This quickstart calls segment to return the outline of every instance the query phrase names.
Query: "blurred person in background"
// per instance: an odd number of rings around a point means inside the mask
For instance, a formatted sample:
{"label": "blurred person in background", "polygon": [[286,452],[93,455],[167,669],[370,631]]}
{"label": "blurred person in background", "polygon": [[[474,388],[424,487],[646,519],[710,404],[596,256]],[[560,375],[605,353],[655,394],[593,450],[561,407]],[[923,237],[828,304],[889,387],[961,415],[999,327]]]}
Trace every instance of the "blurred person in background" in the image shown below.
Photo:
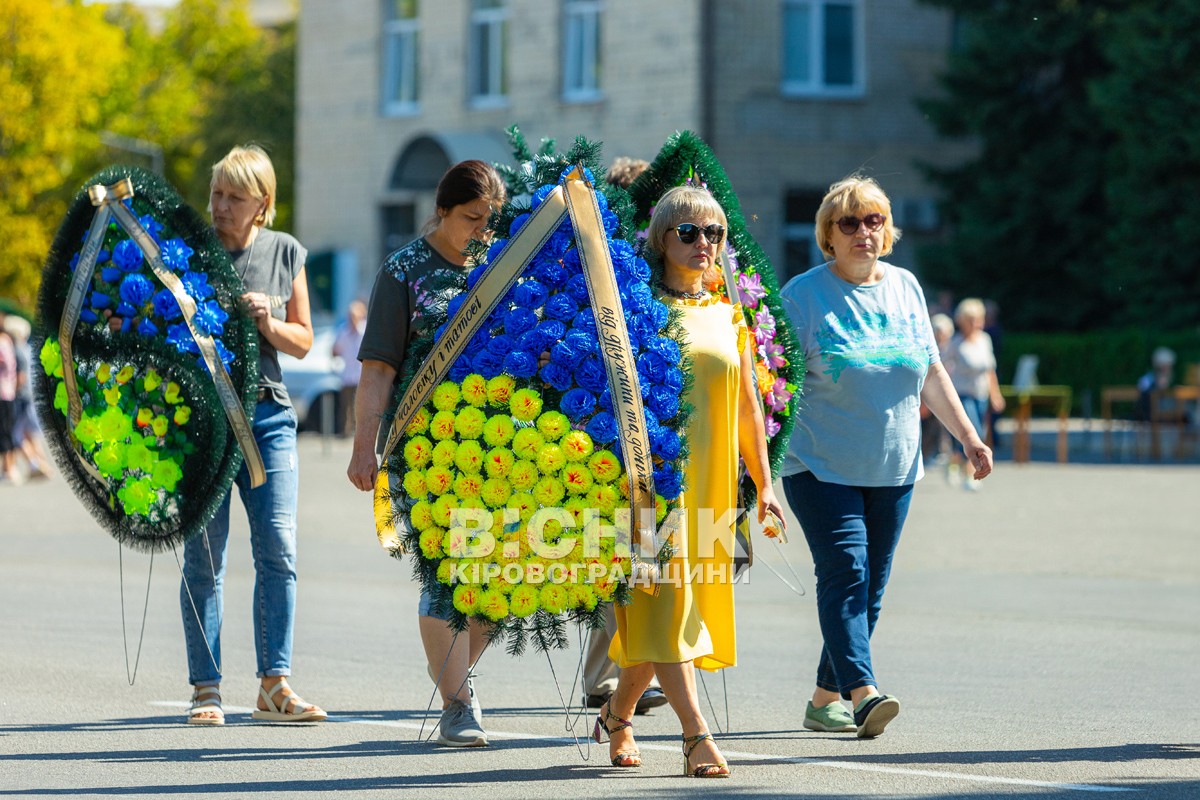
{"label": "blurred person in background", "polygon": [[336,337],[332,350],[333,355],[342,360],[342,387],[340,391],[340,402],[343,413],[342,436],[353,436],[355,429],[355,398],[362,371],[362,365],[357,356],[364,336],[367,311],[366,304],[359,300],[350,302],[347,313],[347,319]]}
{"label": "blurred person in background", "polygon": [[13,413],[12,438],[15,452],[24,457],[28,467],[28,478],[48,478],[52,473],[49,458],[44,447],[41,431],[36,415],[33,400],[30,367],[31,352],[29,342],[31,327],[29,321],[14,315],[9,315],[2,324],[3,329],[12,339],[15,351],[17,382]]}
{"label": "blurred person in background", "polygon": [[22,477],[16,466],[16,444],[13,437],[15,402],[17,391],[17,364],[15,346],[12,338],[5,332],[4,327],[7,317],[4,312],[0,312],[0,468],[3,480],[17,484],[22,483]]}
{"label": "blurred person in background", "polygon": [[[1152,408],[1151,395],[1156,392],[1164,392],[1172,387],[1175,382],[1174,376],[1176,361],[1176,353],[1168,347],[1160,346],[1153,351],[1151,358],[1151,369],[1137,380],[1138,399],[1135,411],[1138,420],[1150,421]],[[1171,409],[1166,408],[1164,400],[1160,400],[1158,411],[1166,411]]]}
{"label": "blurred person in background", "polygon": [[[920,408],[921,422],[921,437],[922,455],[926,465],[936,464],[943,465],[949,463],[951,446],[949,433],[923,401]],[[947,314],[937,313],[930,316],[935,342],[944,359],[945,348],[954,334],[955,328],[953,320]]]}
{"label": "blurred person in background", "polygon": [[[984,330],[985,310],[983,302],[976,298],[968,298],[961,301],[956,308],[954,318],[959,332],[949,340],[942,353],[943,362],[962,405],[972,425],[981,438],[985,438],[989,409],[1002,414],[1006,403],[1000,392],[996,369],[996,361],[990,337]],[[960,448],[952,448],[947,478],[952,483],[961,480],[963,488],[974,491],[979,488],[978,483],[964,467],[965,455]]]}

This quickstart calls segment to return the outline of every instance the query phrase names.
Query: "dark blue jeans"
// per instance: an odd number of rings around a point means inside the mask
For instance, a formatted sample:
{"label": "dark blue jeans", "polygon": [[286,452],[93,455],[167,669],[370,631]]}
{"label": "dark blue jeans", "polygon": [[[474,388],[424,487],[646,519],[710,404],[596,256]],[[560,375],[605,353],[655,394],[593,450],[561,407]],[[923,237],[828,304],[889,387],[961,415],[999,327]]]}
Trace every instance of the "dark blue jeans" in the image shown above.
{"label": "dark blue jeans", "polygon": [[870,639],[877,621],[894,554],[910,504],[913,486],[879,487],[859,487],[819,481],[810,471],[783,478],[785,495],[802,528],[815,563],[817,608],[824,644],[818,667],[816,686],[849,699],[851,689],[877,684],[871,665]]}

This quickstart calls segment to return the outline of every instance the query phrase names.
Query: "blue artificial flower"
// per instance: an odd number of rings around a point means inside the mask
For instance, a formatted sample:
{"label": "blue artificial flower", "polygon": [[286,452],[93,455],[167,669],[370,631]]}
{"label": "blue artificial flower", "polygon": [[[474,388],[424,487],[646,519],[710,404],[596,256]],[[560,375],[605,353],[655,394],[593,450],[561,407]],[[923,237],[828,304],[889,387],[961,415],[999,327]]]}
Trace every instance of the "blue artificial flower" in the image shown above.
{"label": "blue artificial flower", "polygon": [[587,331],[576,328],[567,333],[563,341],[575,355],[578,359],[599,352],[598,341],[594,332]]}
{"label": "blue artificial flower", "polygon": [[598,206],[602,212],[609,209],[609,205],[608,200],[603,191],[596,191],[595,195]]}
{"label": "blue artificial flower", "polygon": [[565,219],[551,235],[543,247],[541,255],[552,257],[556,262],[563,257],[574,240],[574,231],[569,219]]}
{"label": "blue artificial flower", "polygon": [[672,464],[664,464],[653,472],[655,491],[668,500],[672,500],[678,497],[682,489],[682,477]]}
{"label": "blue artificial flower", "polygon": [[683,372],[678,368],[674,366],[668,366],[663,377],[662,385],[678,393],[682,390],[684,381]]}
{"label": "blue artificial flower", "polygon": [[551,357],[554,362],[559,363],[570,369],[581,356],[574,348],[571,343],[565,339],[555,343],[551,349]]}
{"label": "blue artificial flower", "polygon": [[637,356],[636,363],[639,379],[653,385],[662,384],[665,373],[669,365],[658,355],[650,351],[646,351]]}
{"label": "blue artificial flower", "polygon": [[[628,326],[631,332],[644,342],[656,337],[662,326],[655,321],[650,313],[627,317]],[[652,308],[656,306],[662,307],[662,303],[653,303]]]}
{"label": "blue artificial flower", "polygon": [[590,306],[584,306],[572,319],[572,328],[593,337],[597,337],[597,328],[594,313]]}
{"label": "blue artificial flower", "polygon": [[92,308],[96,310],[104,310],[112,307],[112,298],[107,294],[99,292],[92,292],[89,303]]}
{"label": "blue artificial flower", "polygon": [[680,361],[682,356],[680,348],[677,342],[669,337],[661,336],[656,336],[646,340],[645,349],[657,355],[670,365],[677,365]]}
{"label": "blue artificial flower", "polygon": [[437,327],[434,333],[434,341],[440,340],[444,332],[448,328],[448,323],[444,323]]}
{"label": "blue artificial flower", "polygon": [[102,264],[109,261],[111,257],[111,253],[107,250],[101,248],[98,252],[96,260],[96,264]]}
{"label": "blue artificial flower", "polygon": [[508,239],[497,239],[491,243],[488,249],[486,259],[486,263],[490,265],[499,255],[508,244]]}
{"label": "blue artificial flower", "polygon": [[[583,167],[583,171],[586,181],[594,186],[596,183],[595,178],[591,170],[587,167]],[[564,180],[567,176],[574,168],[573,166],[565,169],[560,173],[559,179],[560,181]]]}
{"label": "blue artificial flower", "polygon": [[172,238],[162,244],[161,251],[162,260],[166,266],[176,272],[183,272],[188,269],[190,256],[194,254],[194,250],[181,238]]}
{"label": "blue artificial flower", "polygon": [[516,337],[506,334],[500,334],[490,339],[486,346],[486,351],[502,358],[510,352],[516,349]]}
{"label": "blue artificial flower", "polygon": [[168,289],[163,289],[154,295],[153,300],[154,313],[161,318],[168,321],[181,317],[182,313],[176,300],[172,293]]}
{"label": "blue artificial flower", "polygon": [[620,221],[618,216],[610,210],[605,209],[601,213],[601,218],[606,234],[610,237],[616,234],[619,227]]}
{"label": "blue artificial flower", "polygon": [[619,274],[626,274],[630,272],[636,256],[633,246],[629,242],[619,239],[610,242],[610,256],[614,266],[614,270]]}
{"label": "blue artificial flower", "polygon": [[121,321],[120,330],[121,333],[127,333],[131,331],[134,317],[132,315],[120,317]]}
{"label": "blue artificial flower", "polygon": [[519,306],[533,310],[540,308],[546,301],[548,294],[547,289],[535,279],[527,279],[517,286],[514,292],[514,302]]}
{"label": "blue artificial flower", "polygon": [[561,363],[552,361],[541,368],[540,373],[542,380],[557,390],[564,392],[571,388],[573,381],[573,377],[570,368]]}
{"label": "blue artificial flower", "polygon": [[101,278],[104,282],[115,285],[120,283],[122,278],[126,274],[116,267],[110,266],[102,268],[101,273]]}
{"label": "blue artificial flower", "polygon": [[76,252],[69,261],[69,265],[70,271],[74,272],[76,268],[80,258],[80,253]]}
{"label": "blue artificial flower", "polygon": [[141,335],[149,337],[155,337],[158,333],[158,329],[149,318],[143,318],[138,325],[137,332]]}
{"label": "blue artificial flower", "polygon": [[123,301],[117,304],[117,306],[113,313],[116,316],[123,318],[131,318],[137,316],[140,310],[130,304]]}
{"label": "blue artificial flower", "polygon": [[598,402],[598,406],[605,411],[610,413],[614,413],[614,407],[612,401],[610,390],[606,387],[604,391],[599,395]]}
{"label": "blue artificial flower", "polygon": [[634,283],[629,288],[627,293],[628,297],[626,307],[632,312],[636,314],[643,314],[648,312],[651,303],[656,302],[651,290],[647,284],[641,283]]}
{"label": "blue artificial flower", "polygon": [[581,273],[570,277],[565,285],[565,293],[573,299],[579,304],[583,304],[589,302],[589,292],[586,277]]}
{"label": "blue artificial flower", "polygon": [[582,265],[578,248],[572,248],[562,257],[562,264],[569,277],[573,277],[582,273]]}
{"label": "blue artificial flower", "polygon": [[538,357],[532,353],[524,350],[515,350],[503,358],[503,371],[515,377],[522,378],[529,378],[536,374],[538,369]]}
{"label": "blue artificial flower", "polygon": [[145,277],[139,273],[131,273],[122,280],[119,289],[119,295],[125,302],[139,309],[147,303],[154,294],[154,285]]}
{"label": "blue artificial flower", "polygon": [[573,422],[579,422],[592,413],[596,405],[596,396],[582,388],[574,388],[565,393],[560,402],[560,410]]}
{"label": "blue artificial flower", "polygon": [[186,324],[177,324],[168,326],[167,335],[167,343],[172,345],[180,352],[186,353],[199,354],[199,348],[192,336]]}
{"label": "blue artificial flower", "polygon": [[159,235],[165,227],[162,224],[153,218],[149,213],[138,218],[140,224],[155,241],[159,241]]}
{"label": "blue artificial flower", "polygon": [[667,324],[669,316],[669,311],[665,304],[661,302],[650,303],[650,307],[647,315],[653,320],[656,330],[660,330]]}
{"label": "blue artificial flower", "polygon": [[612,414],[606,411],[599,411],[589,420],[585,428],[586,433],[598,444],[606,445],[616,440],[618,433],[618,429],[616,421]]}
{"label": "blue artificial flower", "polygon": [[607,376],[601,360],[596,356],[589,356],[578,363],[574,371],[575,379],[579,386],[591,392],[598,394],[607,387]]}
{"label": "blue artificial flower", "polygon": [[235,354],[231,351],[219,340],[215,340],[214,343],[217,353],[226,369],[235,361]]}
{"label": "blue artificial flower", "polygon": [[95,312],[89,308],[83,308],[80,313],[80,320],[86,323],[91,324],[98,322],[99,318]]}
{"label": "blue artificial flower", "polygon": [[467,282],[467,288],[469,289],[473,288],[488,267],[490,262],[477,265],[469,272]]}
{"label": "blue artificial flower", "polygon": [[536,209],[541,205],[549,194],[551,194],[556,187],[552,184],[548,184],[540,187],[533,193],[531,203],[531,208]]}
{"label": "blue artificial flower", "polygon": [[682,442],[681,437],[674,431],[666,427],[660,427],[656,434],[655,438],[651,443],[652,454],[668,461],[678,458],[681,452]]}
{"label": "blue artificial flower", "polygon": [[458,383],[474,372],[473,364],[471,358],[464,354],[457,359],[447,374],[448,380]]}
{"label": "blue artificial flower", "polygon": [[515,236],[518,231],[527,223],[531,216],[531,213],[522,213],[513,219],[509,228],[509,237]]}
{"label": "blue artificial flower", "polygon": [[536,314],[528,308],[517,307],[508,311],[504,316],[504,327],[506,332],[510,334],[518,335],[537,326],[538,320]]}
{"label": "blue artificial flower", "polygon": [[126,272],[135,272],[141,269],[143,262],[143,255],[137,244],[128,238],[120,242],[114,247],[112,261],[117,267]]}
{"label": "blue artificial flower", "polygon": [[517,339],[517,349],[526,351],[531,353],[540,354],[547,350],[550,344],[544,341],[544,336],[535,328],[520,335]]}
{"label": "blue artificial flower", "polygon": [[472,362],[475,372],[488,379],[495,377],[502,372],[505,356],[488,350],[479,353],[473,357]]}
{"label": "blue artificial flower", "polygon": [[564,322],[551,319],[540,322],[536,329],[542,338],[542,350],[548,349],[561,339],[566,335],[567,328]]}
{"label": "blue artificial flower", "polygon": [[548,318],[566,321],[570,319],[578,312],[579,304],[568,292],[558,292],[545,301],[544,313]]}
{"label": "blue artificial flower", "polygon": [[568,273],[556,257],[544,257],[547,250],[543,250],[538,260],[532,264],[532,274],[548,287],[555,290],[560,290],[565,284],[568,277]]}
{"label": "blue artificial flower", "polygon": [[651,386],[647,403],[650,409],[661,419],[668,420],[673,418],[679,413],[679,396],[676,392],[665,386]]}
{"label": "blue artificial flower", "polygon": [[181,277],[181,281],[189,295],[198,301],[206,300],[215,294],[215,290],[208,283],[208,274],[191,271],[186,271]]}
{"label": "blue artificial flower", "polygon": [[465,299],[464,293],[451,298],[447,305],[447,317],[452,318],[462,305]]}
{"label": "blue artificial flower", "polygon": [[210,300],[198,305],[193,319],[193,323],[199,331],[212,336],[220,336],[223,332],[223,327],[230,315],[214,301]]}
{"label": "blue artificial flower", "polygon": [[639,256],[634,261],[630,273],[632,277],[639,281],[644,283],[650,280],[652,273],[651,267],[646,260]]}

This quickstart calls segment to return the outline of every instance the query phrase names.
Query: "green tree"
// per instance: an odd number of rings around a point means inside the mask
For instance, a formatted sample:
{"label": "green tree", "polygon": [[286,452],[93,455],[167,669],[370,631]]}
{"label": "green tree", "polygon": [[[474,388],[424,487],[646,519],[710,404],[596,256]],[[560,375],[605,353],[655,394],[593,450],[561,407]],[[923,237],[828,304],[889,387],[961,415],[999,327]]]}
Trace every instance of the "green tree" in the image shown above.
{"label": "green tree", "polygon": [[6,0],[0,10],[0,134],[0,296],[9,296],[28,309],[33,305],[41,269],[55,229],[90,161],[100,148],[101,100],[112,87],[112,74],[128,58],[119,34],[104,22],[99,9],[68,0]]}
{"label": "green tree", "polygon": [[1112,133],[1113,141],[1105,159],[1106,203],[1115,210],[1107,230],[1106,251],[1108,284],[1114,304],[1121,310],[1119,321],[1171,329],[1196,328],[1200,320],[1200,184],[1200,90],[1193,79],[1200,74],[1200,6],[1191,0],[1146,0],[1128,3],[1111,35],[1101,45],[1111,69],[1090,86],[1093,105]]}
{"label": "green tree", "polygon": [[1108,228],[1121,212],[1121,198],[1113,198],[1107,190],[1108,153],[1116,137],[1090,96],[1092,84],[1112,70],[1101,44],[1112,29],[1118,11],[1130,4],[1124,0],[995,0],[925,0],[931,4],[952,10],[959,20],[959,41],[952,51],[942,80],[945,96],[920,102],[937,131],[947,137],[973,137],[979,144],[977,157],[955,169],[925,169],[945,193],[944,212],[952,232],[948,240],[922,251],[922,267],[932,282],[956,291],[995,298],[1003,308],[1007,325],[1025,329],[1078,330],[1108,324],[1117,318],[1106,278]]}

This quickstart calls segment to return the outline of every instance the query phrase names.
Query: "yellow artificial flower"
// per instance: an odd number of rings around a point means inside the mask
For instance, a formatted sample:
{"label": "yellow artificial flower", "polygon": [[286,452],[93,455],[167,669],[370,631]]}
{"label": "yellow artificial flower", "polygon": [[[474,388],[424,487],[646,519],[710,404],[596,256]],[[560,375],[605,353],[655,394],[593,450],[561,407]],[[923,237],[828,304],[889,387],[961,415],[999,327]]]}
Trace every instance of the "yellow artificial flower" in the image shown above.
{"label": "yellow artificial flower", "polygon": [[538,588],[530,585],[520,585],[513,589],[509,598],[509,609],[514,616],[520,618],[528,617],[537,611],[540,605]]}
{"label": "yellow artificial flower", "polygon": [[449,381],[443,381],[433,392],[431,398],[434,407],[440,411],[451,411],[456,408],[461,397],[461,392],[459,387],[456,383]]}
{"label": "yellow artificial flower", "polygon": [[488,381],[479,374],[470,374],[463,380],[461,385],[462,397],[466,402],[475,407],[482,407],[488,400]]}
{"label": "yellow artificial flower", "polygon": [[175,410],[173,418],[175,424],[181,426],[185,425],[189,422],[192,410],[188,405],[180,405]]}
{"label": "yellow artificial flower", "polygon": [[180,396],[181,388],[175,381],[168,382],[164,391],[164,398],[168,404],[178,404],[183,400]]}
{"label": "yellow artificial flower", "polygon": [[123,385],[129,382],[134,377],[134,368],[130,365],[126,365],[116,374],[116,380],[118,383]]}
{"label": "yellow artificial flower", "polygon": [[156,437],[164,437],[169,428],[169,421],[164,415],[156,415],[151,422],[151,428]]}
{"label": "yellow artificial flower", "polygon": [[96,371],[96,378],[99,384],[103,385],[109,381],[111,377],[111,373],[112,369],[111,365],[106,362],[102,362]]}
{"label": "yellow artificial flower", "polygon": [[513,392],[515,389],[515,380],[510,376],[506,374],[502,374],[488,380],[487,385],[488,402],[495,406],[508,406]]}
{"label": "yellow artificial flower", "polygon": [[152,392],[162,385],[163,381],[162,377],[157,372],[154,368],[150,368],[145,376],[143,385],[146,392]]}

